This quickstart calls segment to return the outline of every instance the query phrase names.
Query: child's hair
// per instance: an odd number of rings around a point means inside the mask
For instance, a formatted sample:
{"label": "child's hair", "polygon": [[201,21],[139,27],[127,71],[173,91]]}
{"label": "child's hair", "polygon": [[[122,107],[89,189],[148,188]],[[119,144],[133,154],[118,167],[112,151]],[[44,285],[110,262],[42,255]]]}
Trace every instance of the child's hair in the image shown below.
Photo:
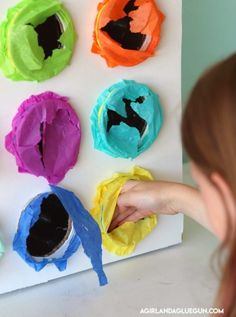
{"label": "child's hair", "polygon": [[[182,123],[182,134],[183,144],[188,154],[192,160],[203,172],[210,180],[210,175],[214,172],[218,172],[224,179],[230,187],[236,202],[236,53],[234,55],[216,65],[204,74],[199,80],[193,90],[189,99]],[[231,219],[230,213],[226,211],[227,225],[227,235],[218,251],[229,250],[223,269],[223,274],[219,291],[216,301],[218,307],[224,308],[224,316],[231,317],[236,317],[236,213],[234,219]]]}

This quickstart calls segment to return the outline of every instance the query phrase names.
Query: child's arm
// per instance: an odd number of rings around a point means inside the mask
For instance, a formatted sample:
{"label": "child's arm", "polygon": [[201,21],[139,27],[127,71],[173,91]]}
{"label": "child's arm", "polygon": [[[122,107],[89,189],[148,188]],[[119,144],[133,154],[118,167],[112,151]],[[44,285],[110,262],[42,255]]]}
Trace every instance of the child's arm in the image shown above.
{"label": "child's arm", "polygon": [[203,226],[212,231],[212,230],[208,221],[207,213],[199,191],[191,187],[182,184],[167,182],[145,182],[129,181],[123,188],[117,202],[117,207],[109,231],[111,231],[118,226],[129,221],[137,221],[149,215],[156,213],[158,214],[173,215],[181,212],[197,221]]}

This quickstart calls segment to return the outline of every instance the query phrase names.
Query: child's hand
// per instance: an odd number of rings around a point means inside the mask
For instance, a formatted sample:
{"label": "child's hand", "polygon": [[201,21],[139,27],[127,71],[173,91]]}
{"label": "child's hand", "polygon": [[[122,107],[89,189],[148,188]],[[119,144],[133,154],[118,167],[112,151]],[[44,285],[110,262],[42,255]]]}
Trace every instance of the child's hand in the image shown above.
{"label": "child's hand", "polygon": [[121,192],[117,202],[117,206],[110,226],[108,231],[110,232],[119,226],[126,222],[135,222],[148,216],[152,215],[156,213],[167,214],[171,215],[178,213],[172,202],[168,197],[170,192],[173,191],[173,187],[177,185],[176,184],[164,182],[145,181],[128,181],[123,188]]}

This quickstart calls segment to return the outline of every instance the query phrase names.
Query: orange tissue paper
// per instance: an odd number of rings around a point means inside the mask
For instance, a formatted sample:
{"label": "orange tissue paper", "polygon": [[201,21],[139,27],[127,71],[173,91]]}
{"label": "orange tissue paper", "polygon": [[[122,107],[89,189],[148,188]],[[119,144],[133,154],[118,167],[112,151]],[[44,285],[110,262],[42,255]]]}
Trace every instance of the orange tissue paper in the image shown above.
{"label": "orange tissue paper", "polygon": [[105,0],[98,5],[98,11],[95,23],[94,32],[94,39],[92,48],[92,52],[100,55],[106,60],[108,67],[123,66],[130,67],[141,63],[154,54],[156,48],[160,42],[161,34],[161,27],[165,17],[156,4],[154,0]]}

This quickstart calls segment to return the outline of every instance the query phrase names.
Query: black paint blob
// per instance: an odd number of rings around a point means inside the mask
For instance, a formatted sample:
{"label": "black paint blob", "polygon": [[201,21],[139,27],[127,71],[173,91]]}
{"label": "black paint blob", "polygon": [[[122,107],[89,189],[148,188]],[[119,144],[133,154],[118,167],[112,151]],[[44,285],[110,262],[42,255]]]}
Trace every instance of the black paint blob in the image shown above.
{"label": "black paint blob", "polygon": [[38,221],[31,227],[29,235],[26,242],[27,244],[27,250],[30,255],[36,257],[44,257],[50,255],[54,250],[58,248],[66,236],[67,235],[70,222],[69,220],[69,216],[59,199],[55,194],[51,194],[46,198],[43,199],[41,206],[41,212]]}
{"label": "black paint blob", "polygon": [[45,60],[53,54],[53,50],[63,48],[63,44],[58,41],[63,33],[63,27],[57,15],[53,15],[53,16],[48,17],[46,21],[34,28],[38,35],[38,41],[39,45],[43,48],[45,56]]}
{"label": "black paint blob", "polygon": [[128,117],[124,117],[119,114],[115,111],[108,109],[107,113],[108,117],[107,132],[109,132],[112,127],[112,126],[116,126],[121,124],[122,122],[128,125],[128,126],[136,128],[139,132],[140,133],[140,137],[142,137],[147,127],[147,122],[142,118],[132,109],[131,104],[132,102],[142,104],[145,100],[146,99],[142,96],[141,96],[134,101],[124,98],[123,101],[125,104],[125,108],[127,116]]}
{"label": "black paint blob", "polygon": [[126,14],[126,16],[122,18],[115,21],[111,21],[107,23],[107,25],[100,29],[103,31],[107,33],[112,39],[121,44],[121,47],[125,49],[134,50],[140,50],[142,47],[145,41],[146,37],[146,35],[141,33],[135,33],[131,32],[130,27],[130,23],[133,19],[127,15],[132,11],[138,10],[138,6],[135,6],[135,0],[130,0],[124,8],[123,10]]}

